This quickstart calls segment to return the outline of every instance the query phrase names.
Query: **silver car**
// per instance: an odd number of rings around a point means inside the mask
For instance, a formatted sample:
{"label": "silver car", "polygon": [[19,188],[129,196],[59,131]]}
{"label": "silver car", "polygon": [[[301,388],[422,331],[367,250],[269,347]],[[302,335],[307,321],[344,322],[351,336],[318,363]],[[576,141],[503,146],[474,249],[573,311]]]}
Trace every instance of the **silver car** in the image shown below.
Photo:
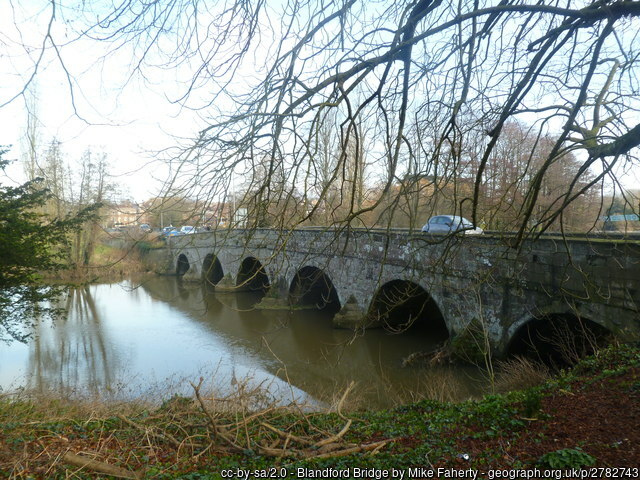
{"label": "silver car", "polygon": [[422,228],[422,232],[442,234],[454,233],[455,232],[462,231],[466,234],[482,234],[483,230],[479,227],[475,227],[470,221],[460,216],[448,215],[440,215],[430,218],[429,220]]}

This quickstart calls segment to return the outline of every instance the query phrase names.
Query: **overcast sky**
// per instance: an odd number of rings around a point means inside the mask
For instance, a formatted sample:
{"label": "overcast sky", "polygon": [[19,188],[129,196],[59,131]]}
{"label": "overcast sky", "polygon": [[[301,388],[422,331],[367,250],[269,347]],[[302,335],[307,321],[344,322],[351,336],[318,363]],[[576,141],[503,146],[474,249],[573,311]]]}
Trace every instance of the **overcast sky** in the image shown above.
{"label": "overcast sky", "polygon": [[[31,96],[35,97],[35,115],[37,119],[39,142],[43,150],[55,136],[62,144],[62,150],[70,160],[78,159],[88,147],[97,152],[104,151],[109,156],[115,181],[136,200],[141,201],[157,193],[161,183],[153,179],[164,180],[168,171],[155,158],[154,152],[170,147],[176,143],[176,137],[186,137],[194,135],[201,125],[194,113],[168,101],[167,95],[178,90],[176,79],[167,74],[151,83],[144,83],[137,77],[127,82],[130,58],[127,51],[123,51],[103,63],[97,61],[103,53],[101,44],[84,40],[60,46],[61,62],[54,50],[48,45],[39,65],[37,74],[25,95],[20,94],[32,75],[39,55],[50,14],[47,1],[33,0],[27,2],[0,2],[0,105],[0,145],[13,145],[7,158],[20,158],[27,121],[26,103]],[[68,37],[57,24],[53,34],[58,42]],[[10,172],[17,182],[21,180],[21,168],[15,165]],[[71,78],[65,73],[64,67],[71,73]]]}
{"label": "overcast sky", "polygon": [[[5,0],[0,3],[0,121],[0,144],[13,146],[7,158],[20,158],[27,119],[25,104],[30,95],[35,95],[35,112],[38,122],[39,141],[43,150],[54,137],[61,141],[63,151],[71,161],[78,158],[89,146],[96,152],[105,151],[110,158],[114,179],[133,199],[141,201],[157,193],[168,172],[161,161],[156,160],[154,153],[181,142],[185,143],[206,125],[195,113],[169,101],[184,91],[185,71],[156,68],[148,77],[128,77],[133,60],[131,48],[122,48],[102,62],[107,45],[85,39],[75,40],[73,36],[79,26],[62,20],[73,19],[73,12],[61,10],[51,32],[59,47],[60,59],[49,43],[44,50],[37,75],[29,87],[30,94],[20,95],[21,91],[30,80],[41,52],[44,38],[51,15],[51,6],[48,0],[11,1]],[[632,171],[618,173],[624,186],[632,188],[640,185],[638,168]],[[20,182],[20,168],[14,167],[10,173]],[[64,67],[72,74],[67,76]]]}

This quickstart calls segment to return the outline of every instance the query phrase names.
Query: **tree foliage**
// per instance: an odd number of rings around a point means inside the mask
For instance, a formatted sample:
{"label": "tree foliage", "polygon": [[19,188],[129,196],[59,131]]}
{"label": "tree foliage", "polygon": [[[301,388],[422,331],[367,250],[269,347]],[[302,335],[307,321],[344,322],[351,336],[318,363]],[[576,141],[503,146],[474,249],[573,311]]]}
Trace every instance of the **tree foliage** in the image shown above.
{"label": "tree foliage", "polygon": [[[78,213],[61,217],[50,217],[40,212],[50,198],[50,192],[41,186],[42,179],[35,179],[18,186],[0,185],[0,341],[14,339],[23,341],[27,338],[29,321],[36,313],[49,315],[55,312],[49,302],[58,293],[56,288],[42,285],[39,280],[43,272],[54,272],[67,266],[69,254],[69,233],[81,227],[83,223],[92,217],[95,206],[84,209]],[[4,149],[0,154],[0,168],[4,169],[8,162],[2,159]]]}

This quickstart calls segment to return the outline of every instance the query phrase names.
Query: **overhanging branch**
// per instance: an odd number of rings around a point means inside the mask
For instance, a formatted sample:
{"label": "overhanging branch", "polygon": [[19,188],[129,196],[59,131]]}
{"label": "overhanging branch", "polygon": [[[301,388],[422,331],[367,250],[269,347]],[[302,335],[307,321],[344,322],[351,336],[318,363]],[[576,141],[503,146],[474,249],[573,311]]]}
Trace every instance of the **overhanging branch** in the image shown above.
{"label": "overhanging branch", "polygon": [[628,153],[633,148],[640,146],[640,123],[626,133],[616,138],[614,141],[587,149],[591,157],[595,158],[599,158],[622,155]]}

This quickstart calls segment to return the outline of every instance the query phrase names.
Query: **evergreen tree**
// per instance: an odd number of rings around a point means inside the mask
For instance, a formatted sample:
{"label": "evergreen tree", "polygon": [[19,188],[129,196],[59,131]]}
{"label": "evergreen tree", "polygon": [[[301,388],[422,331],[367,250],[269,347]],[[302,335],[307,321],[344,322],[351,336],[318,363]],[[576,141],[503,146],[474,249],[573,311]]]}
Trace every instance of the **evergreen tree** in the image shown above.
{"label": "evergreen tree", "polygon": [[[29,324],[39,315],[54,316],[57,312],[52,301],[62,288],[44,285],[39,281],[43,272],[54,272],[67,267],[69,237],[68,233],[81,227],[83,223],[92,217],[97,207],[95,205],[88,207],[76,214],[50,217],[42,213],[42,208],[50,197],[50,192],[42,187],[42,179],[36,178],[17,187],[0,185],[0,341],[8,342],[12,340],[25,341],[29,335]],[[0,149],[0,169],[4,170],[9,162],[1,157],[6,153],[7,149]]]}

